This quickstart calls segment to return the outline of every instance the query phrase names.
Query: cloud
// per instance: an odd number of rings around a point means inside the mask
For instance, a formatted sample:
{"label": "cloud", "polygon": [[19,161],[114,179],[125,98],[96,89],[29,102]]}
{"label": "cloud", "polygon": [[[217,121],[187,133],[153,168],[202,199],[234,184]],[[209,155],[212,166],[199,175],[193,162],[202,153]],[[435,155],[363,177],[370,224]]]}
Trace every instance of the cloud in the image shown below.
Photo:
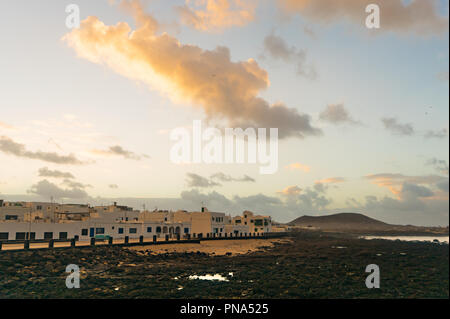
{"label": "cloud", "polygon": [[222,182],[255,182],[255,179],[247,175],[242,176],[244,177],[239,178],[235,178],[229,175],[227,175],[221,172],[219,172],[210,176],[211,179],[216,179]]}
{"label": "cloud", "polygon": [[296,186],[289,186],[280,191],[277,192],[277,193],[288,196],[297,195],[301,193],[302,189],[295,185]]}
{"label": "cloud", "polygon": [[308,187],[304,189],[301,189],[297,186],[290,186],[277,193],[283,196],[286,200],[284,204],[290,209],[288,210],[296,211],[299,213],[311,212],[316,213],[320,211],[325,209],[333,201],[329,198],[325,197],[328,187],[320,183],[316,183],[313,187]]}
{"label": "cloud", "polygon": [[360,124],[360,122],[355,120],[351,117],[349,113],[346,109],[343,104],[331,104],[327,106],[325,110],[321,112],[319,116],[320,120],[331,123],[336,125],[343,124],[351,124],[353,125]]}
{"label": "cloud", "polygon": [[56,170],[50,170],[46,167],[42,167],[44,168],[39,169],[39,176],[44,177],[63,178],[68,179],[72,179],[75,177],[69,172],[64,172]]}
{"label": "cloud", "polygon": [[434,169],[438,172],[444,175],[449,175],[449,167],[447,161],[443,160],[440,160],[436,158],[430,158],[426,163],[426,165],[433,166]]}
{"label": "cloud", "polygon": [[408,176],[409,175],[386,173],[379,174],[371,174],[364,177],[380,187],[385,187],[389,189],[392,193],[398,196],[402,196],[404,184],[411,185],[409,184],[422,185],[435,185],[447,179],[446,178],[436,175]]}
{"label": "cloud", "polygon": [[205,203],[203,204],[213,211],[219,211],[236,214],[241,214],[245,209],[256,213],[257,214],[270,215],[274,218],[278,219],[289,220],[295,215],[292,211],[288,210],[283,201],[278,198],[259,194],[242,197],[240,196],[234,196],[230,199],[214,191],[207,194],[201,193],[197,190],[190,190],[181,193],[181,199],[186,206],[194,206],[198,207],[199,203]]}
{"label": "cloud", "polygon": [[448,135],[448,130],[444,128],[444,129],[437,131],[430,130],[425,133],[424,137],[427,138],[432,138],[443,139],[447,137]]}
{"label": "cloud", "polygon": [[310,37],[310,38],[315,39],[317,38],[315,31],[309,26],[304,26],[303,29],[304,33]]}
{"label": "cloud", "polygon": [[14,127],[10,125],[0,121],[0,128],[9,129],[14,129]]}
{"label": "cloud", "polygon": [[328,191],[329,185],[325,183],[326,184],[319,182],[315,182],[314,186],[313,187],[316,192],[321,193],[326,193],[327,189]]}
{"label": "cloud", "polygon": [[365,197],[365,202],[361,202],[353,199],[346,202],[350,209],[351,207],[371,216],[375,216],[390,223],[405,224],[434,225],[448,225],[449,198],[448,189],[448,179],[441,176],[432,175],[416,176],[409,176],[401,174],[376,174],[365,177],[379,186],[388,188],[392,193],[396,195],[396,199],[389,196],[379,197],[370,195]]}
{"label": "cloud", "polygon": [[90,187],[92,187],[92,185],[88,184],[84,184],[74,181],[68,180],[70,179],[65,179],[62,184],[69,187],[69,188],[76,189],[84,189]]}
{"label": "cloud", "polygon": [[195,187],[206,188],[218,186],[221,186],[221,184],[211,181],[206,178],[196,174],[192,173],[187,173],[186,175],[186,179],[188,187]]}
{"label": "cloud", "polygon": [[117,184],[110,184],[108,187],[112,189],[118,189],[119,188]]}
{"label": "cloud", "polygon": [[113,26],[107,26],[97,18],[92,16],[82,21],[79,29],[74,29],[62,39],[83,58],[95,63],[108,66],[116,72],[131,79],[142,82],[166,94],[174,100],[202,107],[208,119],[226,120],[229,127],[245,127],[278,128],[280,138],[293,136],[300,137],[321,135],[321,130],[312,126],[310,116],[299,112],[280,103],[272,105],[257,95],[269,86],[268,74],[253,59],[237,62],[231,61],[229,49],[221,46],[213,50],[204,50],[197,46],[181,44],[177,39],[165,33],[157,35],[158,23],[152,16],[145,14],[137,1],[126,4],[133,13],[138,27],[133,31],[127,23],[121,22]]}
{"label": "cloud", "polygon": [[379,215],[387,219],[399,221],[408,221],[408,224],[417,223],[424,225],[436,224],[437,222],[441,224],[448,222],[449,201],[448,196],[448,180],[437,183],[438,187],[433,191],[430,187],[413,184],[405,181],[402,185],[397,198],[384,197],[379,199],[374,196],[367,196],[366,201],[362,208],[370,213]]}
{"label": "cloud", "polygon": [[[394,32],[400,34],[410,34],[424,36],[445,34],[448,30],[448,18],[438,14],[438,2],[434,0],[413,0],[408,2],[401,0],[379,0],[375,3],[380,6],[381,23],[379,32]],[[351,22],[359,26],[363,26],[368,15],[365,11],[367,5],[374,2],[370,0],[354,0],[350,1],[332,0],[277,0],[279,5],[288,13],[297,13],[313,21],[323,24],[327,24],[339,22],[346,20]]]}
{"label": "cloud", "polygon": [[60,155],[56,153],[52,152],[47,152],[39,151],[33,152],[27,150],[24,144],[17,143],[8,137],[4,136],[0,136],[0,150],[6,154],[10,154],[15,156],[24,158],[35,159],[57,164],[74,165],[80,165],[85,163],[76,158],[73,154],[67,155]]}
{"label": "cloud", "polygon": [[88,194],[82,189],[74,187],[75,188],[70,188],[64,189],[46,180],[41,180],[36,184],[31,186],[27,193],[35,194],[43,197],[48,198],[52,197],[62,199],[80,199],[87,198]]}
{"label": "cloud", "polygon": [[[172,210],[183,209],[191,211],[199,211],[201,203],[207,206],[210,211],[224,212],[233,216],[241,213],[245,210],[249,210],[258,214],[271,215],[273,219],[282,222],[288,222],[302,215],[310,215],[317,216],[340,212],[359,212],[390,223],[403,224],[434,225],[448,225],[448,178],[438,183],[446,192],[438,188],[430,190],[435,194],[431,197],[416,197],[421,191],[416,192],[406,185],[404,194],[409,192],[410,199],[403,195],[403,198],[397,199],[386,196],[381,198],[374,196],[366,196],[366,201],[353,198],[348,200],[344,208],[328,208],[333,199],[326,197],[325,192],[319,192],[316,188],[317,184],[312,188],[308,188],[300,193],[289,196],[283,195],[279,198],[262,194],[257,194],[249,196],[233,196],[229,198],[215,191],[203,193],[196,189],[182,192],[180,196],[175,198],[110,198],[92,197],[71,200],[74,202],[85,203],[87,199],[93,205],[116,201],[131,207],[139,208],[143,205]],[[45,197],[26,197],[29,201],[48,200],[51,192],[47,192]],[[26,195],[16,196],[1,195],[7,200],[14,200],[19,201],[24,199]],[[424,195],[428,191],[422,189]]]}
{"label": "cloud", "polygon": [[446,192],[448,193],[449,191],[449,180],[447,180],[449,179],[445,180],[436,184],[436,185],[441,191]]}
{"label": "cloud", "polygon": [[138,160],[140,160],[145,157],[145,158],[149,158],[150,157],[144,154],[140,155],[139,155],[133,152],[124,149],[123,147],[116,145],[117,146],[112,146],[110,147],[106,150],[92,150],[91,153],[99,155],[110,156],[121,156],[127,159]]}
{"label": "cloud", "polygon": [[311,79],[317,79],[317,73],[314,67],[306,65],[306,55],[307,55],[305,50],[298,49],[295,47],[289,47],[283,38],[280,37],[273,34],[266,36],[264,40],[264,49],[272,58],[284,61],[284,62],[296,64],[296,71],[297,75],[305,77]]}
{"label": "cloud", "polygon": [[316,184],[328,184],[341,183],[346,181],[346,179],[342,177],[330,177],[332,178],[328,178],[315,181]]}
{"label": "cloud", "polygon": [[326,198],[324,195],[320,195],[320,192],[308,188],[296,198],[296,205],[300,211],[318,211],[322,210],[331,204],[332,200],[330,198]]}
{"label": "cloud", "polygon": [[194,1],[186,0],[186,4],[183,6],[177,6],[176,8],[181,18],[182,23],[193,27],[196,29],[203,31],[219,31],[223,29],[236,26],[240,27],[244,26],[253,21],[255,17],[256,1],[252,0],[198,0]]}
{"label": "cloud", "polygon": [[449,72],[447,71],[441,71],[443,72],[439,72],[436,76],[438,80],[444,82],[448,82],[449,80]]}
{"label": "cloud", "polygon": [[421,186],[405,182],[402,187],[402,196],[423,197],[430,197],[434,195],[434,193],[428,188],[424,186]]}
{"label": "cloud", "polygon": [[240,178],[235,178],[229,175],[227,175],[219,171],[218,173],[211,175],[210,179],[201,176],[197,174],[191,173],[186,173],[186,179],[188,187],[192,187],[207,188],[218,186],[222,186],[221,184],[215,181],[216,180],[223,182],[255,182],[255,180],[247,175]]}
{"label": "cloud", "polygon": [[294,163],[292,163],[286,166],[285,167],[285,168],[293,170],[300,170],[304,172],[309,172],[311,168],[310,167],[310,166],[302,164],[298,162]]}
{"label": "cloud", "polygon": [[386,129],[392,133],[397,135],[410,136],[414,134],[415,132],[414,128],[413,128],[412,124],[402,124],[397,121],[397,119],[393,118],[382,118],[381,120],[383,123]]}

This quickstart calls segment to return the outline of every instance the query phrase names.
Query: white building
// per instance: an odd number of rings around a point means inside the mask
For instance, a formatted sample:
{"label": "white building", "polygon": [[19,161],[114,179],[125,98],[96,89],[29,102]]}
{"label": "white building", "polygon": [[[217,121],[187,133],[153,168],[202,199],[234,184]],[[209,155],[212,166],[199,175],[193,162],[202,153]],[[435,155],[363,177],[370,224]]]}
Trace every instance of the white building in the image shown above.
{"label": "white building", "polygon": [[167,236],[171,238],[193,236],[198,237],[217,236],[249,234],[254,233],[263,234],[271,231],[271,221],[270,216],[259,216],[247,211],[241,216],[232,217],[224,213],[210,212],[204,206],[200,212],[175,211],[145,211],[141,212],[126,206],[119,206],[115,203],[112,205],[91,207],[87,205],[25,202],[2,202],[0,208],[0,240],[43,240],[58,239],[63,240],[75,238],[77,240],[88,240],[92,238],[104,239],[109,237],[116,238],[138,238],[142,236],[146,238],[163,238]]}

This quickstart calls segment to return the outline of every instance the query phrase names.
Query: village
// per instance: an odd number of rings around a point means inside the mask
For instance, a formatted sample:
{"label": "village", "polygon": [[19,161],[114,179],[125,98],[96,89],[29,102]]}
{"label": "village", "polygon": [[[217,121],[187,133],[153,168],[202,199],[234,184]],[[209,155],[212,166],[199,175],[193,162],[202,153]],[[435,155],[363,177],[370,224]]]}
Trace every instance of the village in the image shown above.
{"label": "village", "polygon": [[258,235],[273,232],[271,216],[256,215],[249,211],[244,211],[242,215],[233,217],[224,213],[210,211],[204,206],[197,212],[190,212],[183,210],[173,211],[165,210],[143,211],[135,210],[131,207],[118,205],[115,201],[112,205],[90,207],[86,204],[61,204],[49,202],[7,202],[0,199],[0,241],[37,241],[62,240],[89,241],[93,239],[101,240],[150,238],[161,239],[182,239],[220,237],[232,237]]}

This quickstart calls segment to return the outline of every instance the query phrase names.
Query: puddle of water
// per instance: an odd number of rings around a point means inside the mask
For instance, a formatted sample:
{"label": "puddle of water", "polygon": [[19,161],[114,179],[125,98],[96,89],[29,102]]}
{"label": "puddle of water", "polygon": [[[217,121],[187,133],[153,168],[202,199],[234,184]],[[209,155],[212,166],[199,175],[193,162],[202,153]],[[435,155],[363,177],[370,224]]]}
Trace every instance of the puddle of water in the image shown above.
{"label": "puddle of water", "polygon": [[207,274],[203,276],[193,275],[189,276],[188,278],[191,280],[197,279],[201,280],[205,280],[214,281],[214,280],[221,281],[229,281],[227,278],[222,276],[223,275],[218,274],[210,275],[212,274]]}

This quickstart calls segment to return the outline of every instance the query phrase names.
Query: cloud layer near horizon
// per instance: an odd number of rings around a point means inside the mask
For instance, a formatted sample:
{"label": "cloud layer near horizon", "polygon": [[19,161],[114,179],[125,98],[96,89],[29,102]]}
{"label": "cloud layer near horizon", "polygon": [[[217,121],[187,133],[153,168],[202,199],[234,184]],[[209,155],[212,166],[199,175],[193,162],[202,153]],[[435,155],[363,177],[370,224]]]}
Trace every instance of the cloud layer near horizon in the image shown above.
{"label": "cloud layer near horizon", "polygon": [[79,56],[93,62],[107,66],[116,72],[131,79],[140,81],[166,94],[175,101],[191,103],[202,108],[208,119],[224,120],[232,127],[271,127],[279,129],[279,137],[302,137],[322,134],[321,130],[312,126],[310,116],[300,113],[295,109],[279,103],[273,105],[257,95],[263,90],[269,87],[268,73],[252,59],[245,61],[233,62],[228,48],[221,46],[213,50],[204,50],[197,46],[181,44],[177,39],[165,33],[158,35],[158,22],[151,16],[144,13],[139,1],[122,3],[133,14],[138,27],[134,32],[126,22],[120,22],[114,26],[107,26],[97,18],[91,16],[81,22],[81,28],[73,30],[64,36],[63,40],[76,51]]}

